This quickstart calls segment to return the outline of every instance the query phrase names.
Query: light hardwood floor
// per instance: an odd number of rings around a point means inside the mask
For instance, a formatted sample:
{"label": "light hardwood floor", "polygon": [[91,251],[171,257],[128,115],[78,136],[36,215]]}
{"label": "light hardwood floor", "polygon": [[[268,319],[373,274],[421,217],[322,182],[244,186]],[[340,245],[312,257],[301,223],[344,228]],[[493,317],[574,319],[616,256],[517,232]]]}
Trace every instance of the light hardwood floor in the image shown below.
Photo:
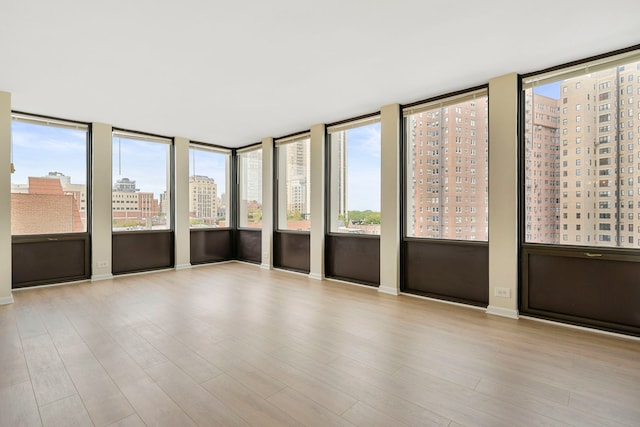
{"label": "light hardwood floor", "polygon": [[490,316],[482,311],[409,297],[381,295],[374,289],[311,280],[303,276],[236,263],[118,278],[100,282],[14,292],[15,304],[0,307],[0,426],[194,426],[279,426],[283,425],[442,426],[640,425],[640,342],[521,319],[517,321]]}

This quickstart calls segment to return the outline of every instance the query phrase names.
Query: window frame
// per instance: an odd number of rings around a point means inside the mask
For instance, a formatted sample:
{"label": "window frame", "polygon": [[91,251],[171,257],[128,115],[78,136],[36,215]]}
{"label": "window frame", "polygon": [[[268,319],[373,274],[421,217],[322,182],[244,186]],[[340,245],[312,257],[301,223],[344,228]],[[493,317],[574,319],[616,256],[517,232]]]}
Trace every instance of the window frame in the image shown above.
{"label": "window frame", "polygon": [[[235,207],[233,201],[233,196],[234,186],[232,182],[233,172],[233,162],[234,150],[217,145],[193,141],[189,141],[189,153],[190,157],[189,168],[189,174],[188,178],[190,182],[192,174],[191,165],[191,150],[197,150],[210,153],[222,154],[226,156],[225,163],[225,184],[224,188],[227,199],[225,220],[228,225],[221,227],[212,225],[201,227],[192,227],[190,222],[189,230],[212,230],[210,229],[220,230],[230,229],[234,228]],[[220,198],[221,193],[218,187],[216,189],[216,197]],[[191,192],[189,189],[189,197],[191,197]]]}
{"label": "window frame", "polygon": [[[465,102],[478,98],[487,98],[487,111],[486,115],[487,125],[487,150],[485,154],[487,159],[485,165],[487,169],[486,180],[486,211],[483,216],[488,218],[489,194],[489,157],[490,143],[488,127],[489,114],[488,107],[490,101],[488,83],[466,89],[419,101],[401,106],[401,155],[402,163],[401,218],[402,222],[401,231],[403,241],[416,241],[439,242],[464,245],[487,245],[489,241],[488,227],[490,222],[486,220],[487,234],[487,239],[465,239],[443,238],[410,235],[409,219],[410,205],[409,207],[410,198],[408,193],[410,189],[409,184],[410,159],[409,141],[407,133],[408,117],[416,113],[426,111],[440,107],[453,107]],[[450,227],[456,228],[455,211],[449,212],[450,220]],[[443,187],[445,182],[445,174],[440,174]],[[477,217],[483,217],[482,212],[476,210]],[[476,163],[474,169],[479,169],[480,165]],[[438,212],[438,216],[442,218],[443,212]],[[477,187],[482,188],[481,183],[476,183]],[[455,179],[455,175],[446,177]],[[455,181],[449,183],[455,187]],[[455,147],[455,140],[450,146]],[[456,197],[453,191],[451,197]],[[455,155],[455,151],[450,154]]]}
{"label": "window frame", "polygon": [[[51,239],[56,238],[75,239],[82,235],[87,236],[91,235],[92,219],[92,141],[92,128],[91,123],[65,119],[43,115],[28,113],[16,110],[11,110],[11,124],[15,121],[43,126],[52,126],[62,128],[81,130],[85,130],[86,138],[85,149],[85,229],[81,232],[53,233],[17,234],[11,234],[12,241],[17,242],[38,241],[44,238]],[[11,132],[11,156],[10,160],[12,169],[14,167],[13,152],[13,132]]]}
{"label": "window frame", "polygon": [[[273,231],[277,232],[306,234],[310,234],[311,230],[311,223],[308,230],[301,230],[286,228],[282,228],[280,222],[280,207],[282,195],[286,198],[288,194],[280,194],[280,173],[282,165],[280,161],[280,148],[292,144],[306,141],[308,145],[308,166],[310,169],[311,133],[307,130],[275,139],[274,138],[273,161],[273,169],[274,173],[273,180]],[[310,195],[311,187],[310,182],[311,176],[309,172],[306,185],[310,201]],[[285,212],[285,223],[289,220],[286,218],[287,212]],[[310,216],[310,206],[308,206],[309,214]],[[285,163],[284,167],[288,166]],[[283,202],[286,204],[286,200]]]}
{"label": "window frame", "polygon": [[[236,201],[235,206],[234,218],[235,229],[240,230],[259,231],[263,229],[262,222],[260,227],[251,227],[243,224],[242,218],[244,210],[242,206],[242,187],[243,183],[242,179],[242,154],[249,153],[255,151],[261,151],[260,159],[264,155],[263,148],[261,143],[256,143],[235,150],[236,165],[235,168],[236,177],[235,190],[234,192]],[[261,209],[263,209],[264,203],[262,189],[263,174],[262,171],[263,165],[261,162],[260,169],[260,187]]]}
{"label": "window frame", "polygon": [[[381,113],[378,111],[372,113],[341,121],[330,124],[325,127],[325,201],[325,218],[326,234],[332,236],[344,236],[368,238],[379,238],[380,234],[342,232],[333,230],[333,226],[332,213],[333,207],[331,202],[333,185],[332,178],[332,162],[333,145],[330,134],[366,126],[377,123],[381,123]],[[382,172],[380,163],[380,165],[380,175]]]}
{"label": "window frame", "polygon": [[[163,144],[167,144],[166,173],[167,186],[166,190],[169,196],[168,214],[169,218],[166,228],[158,229],[126,230],[113,230],[113,187],[111,193],[111,230],[112,234],[133,233],[143,234],[144,233],[168,232],[173,233],[175,230],[175,142],[174,138],[150,133],[120,128],[112,127],[112,147],[117,134],[125,139],[138,140]],[[115,182],[115,177],[112,172],[111,180],[113,186]],[[112,161],[113,163],[113,152],[112,154]],[[112,171],[114,167],[112,162]],[[160,198],[158,202],[160,206]]]}

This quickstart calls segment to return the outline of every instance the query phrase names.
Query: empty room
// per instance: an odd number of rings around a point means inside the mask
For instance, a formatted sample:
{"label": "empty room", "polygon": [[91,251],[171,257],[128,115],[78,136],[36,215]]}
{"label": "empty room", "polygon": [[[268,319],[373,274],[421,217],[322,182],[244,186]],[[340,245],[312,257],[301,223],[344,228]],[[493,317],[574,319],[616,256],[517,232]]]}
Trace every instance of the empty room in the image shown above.
{"label": "empty room", "polygon": [[640,424],[640,56],[640,2],[625,0],[608,6],[595,1],[487,2],[248,1],[44,2],[3,2],[0,40],[0,426],[635,426]]}

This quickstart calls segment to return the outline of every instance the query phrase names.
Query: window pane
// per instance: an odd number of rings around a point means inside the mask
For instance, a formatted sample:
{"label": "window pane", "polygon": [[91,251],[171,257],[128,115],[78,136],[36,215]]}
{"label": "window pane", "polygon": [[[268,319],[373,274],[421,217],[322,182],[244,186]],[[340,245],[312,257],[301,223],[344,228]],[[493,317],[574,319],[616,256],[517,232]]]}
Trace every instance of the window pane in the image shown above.
{"label": "window pane", "polygon": [[285,230],[292,230],[309,231],[311,223],[310,212],[310,139],[306,139],[284,144],[277,147],[278,157],[278,229]]}
{"label": "window pane", "polygon": [[158,230],[170,228],[170,216],[171,208],[169,187],[170,144],[162,140],[152,141],[145,137],[140,139],[130,136],[120,136],[114,133],[113,142],[113,170],[112,211],[113,231]]}
{"label": "window pane", "polygon": [[12,124],[12,154],[15,171],[11,177],[11,229],[13,235],[23,235],[85,232],[87,228],[87,126],[65,127],[28,121],[22,121],[14,117]]}
{"label": "window pane", "polygon": [[472,100],[428,109],[405,117],[407,162],[407,236],[412,237],[488,241],[488,96],[479,96]]}
{"label": "window pane", "polygon": [[239,227],[262,228],[262,148],[245,152],[238,153],[239,181]]}
{"label": "window pane", "polygon": [[330,232],[379,235],[381,219],[380,214],[380,181],[381,167],[380,152],[381,146],[380,123],[373,123],[367,125],[330,133],[329,138],[330,143],[331,167],[330,183],[331,187],[329,204],[330,208]]}
{"label": "window pane", "polygon": [[230,154],[199,148],[190,148],[189,202],[190,228],[215,227],[229,227],[228,217],[229,173]]}
{"label": "window pane", "polygon": [[633,97],[640,87],[637,77],[639,61],[587,74],[566,78],[525,90],[524,134],[525,154],[525,242],[551,244],[620,247],[632,248],[640,235],[633,223],[634,212],[640,210],[640,195],[635,186],[640,185],[638,169],[640,165],[640,124],[638,98]]}

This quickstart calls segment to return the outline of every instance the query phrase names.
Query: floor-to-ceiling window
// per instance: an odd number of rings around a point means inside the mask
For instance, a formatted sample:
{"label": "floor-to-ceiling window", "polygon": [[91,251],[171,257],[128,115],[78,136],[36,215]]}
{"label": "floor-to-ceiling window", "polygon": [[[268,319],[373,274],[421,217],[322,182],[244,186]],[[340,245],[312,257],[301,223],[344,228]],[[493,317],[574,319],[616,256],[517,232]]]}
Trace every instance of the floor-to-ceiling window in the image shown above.
{"label": "floor-to-ceiling window", "polygon": [[191,143],[189,151],[189,209],[190,231],[190,256],[192,264],[228,260],[234,258],[232,224],[231,163],[231,150],[225,149],[204,144]]}
{"label": "floor-to-ceiling window", "polygon": [[276,177],[275,194],[275,220],[274,247],[274,266],[308,273],[310,267],[309,252],[311,220],[310,209],[311,200],[310,187],[310,133],[305,133],[276,140],[276,150],[275,173]]}
{"label": "floor-to-ceiling window", "polygon": [[480,88],[408,106],[403,109],[404,123],[404,235],[402,249],[403,278],[402,291],[479,305],[488,305],[488,154],[489,146],[488,123],[488,98],[486,88]]}
{"label": "floor-to-ceiling window", "polygon": [[85,124],[18,113],[12,116],[11,201],[12,261],[13,288],[46,283],[84,279],[90,276],[89,224],[90,218],[88,159],[89,151],[89,126]]}
{"label": "floor-to-ceiling window", "polygon": [[521,311],[529,314],[617,330],[640,332],[640,319],[636,302],[640,299],[640,180],[640,54],[633,52],[525,76],[522,80],[521,107],[522,136],[521,220],[522,228],[522,286]]}
{"label": "floor-to-ceiling window", "polygon": [[381,144],[380,117],[378,114],[329,126],[327,142],[328,176],[327,207],[328,218],[325,257],[325,272],[327,276],[369,285],[378,286],[380,279],[380,245],[381,207],[380,203],[381,181]]}
{"label": "floor-to-ceiling window", "polygon": [[122,273],[172,267],[174,263],[174,254],[172,190],[172,139],[157,136],[114,129],[112,141],[113,145],[112,173],[113,185],[112,189],[113,273]]}
{"label": "floor-to-ceiling window", "polygon": [[237,199],[238,203],[237,210],[237,259],[257,263],[261,262],[262,223],[263,213],[262,184],[262,149],[260,145],[254,145],[237,150]]}

